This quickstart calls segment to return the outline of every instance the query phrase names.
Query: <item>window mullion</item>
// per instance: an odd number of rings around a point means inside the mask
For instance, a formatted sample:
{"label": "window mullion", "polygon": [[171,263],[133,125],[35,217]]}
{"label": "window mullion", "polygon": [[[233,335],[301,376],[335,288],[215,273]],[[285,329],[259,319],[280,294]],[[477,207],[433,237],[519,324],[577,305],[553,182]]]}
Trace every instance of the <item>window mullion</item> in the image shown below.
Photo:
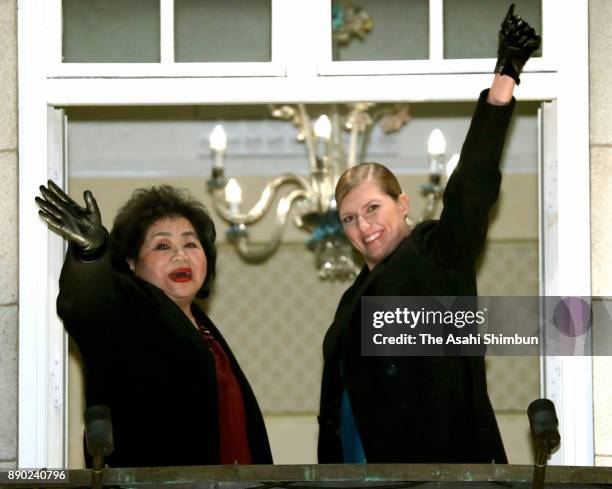
{"label": "window mullion", "polygon": [[444,44],[444,27],[443,22],[444,18],[443,13],[443,0],[429,0],[429,60],[443,60]]}
{"label": "window mullion", "polygon": [[288,24],[284,33],[286,42],[289,47],[291,56],[287,56],[287,76],[295,78],[301,77],[308,79],[317,76],[318,67],[326,61],[331,61],[331,0],[286,0],[285,18],[284,22]]}
{"label": "window mullion", "polygon": [[160,0],[160,62],[163,64],[171,64],[175,62],[174,53],[175,53],[174,44],[174,0]]}
{"label": "window mullion", "polygon": [[288,18],[291,14],[291,7],[286,0],[271,0],[271,62],[278,65],[284,65],[291,55],[291,24]]}

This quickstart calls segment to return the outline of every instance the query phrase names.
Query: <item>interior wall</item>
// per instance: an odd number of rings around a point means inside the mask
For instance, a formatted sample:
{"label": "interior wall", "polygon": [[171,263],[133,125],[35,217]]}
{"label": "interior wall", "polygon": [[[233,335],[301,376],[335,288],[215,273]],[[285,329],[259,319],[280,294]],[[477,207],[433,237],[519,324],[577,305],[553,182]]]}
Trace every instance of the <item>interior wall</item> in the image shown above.
{"label": "interior wall", "polygon": [[[223,234],[227,226],[213,213],[218,232],[218,267],[215,288],[204,306],[227,339],[251,383],[264,413],[270,436],[275,463],[316,463],[317,415],[322,362],[321,353],[322,338],[333,317],[339,298],[348,284],[340,282],[321,282],[316,275],[313,256],[304,245],[307,234],[289,225],[285,240],[275,255],[260,265],[247,264],[240,259]],[[487,248],[479,268],[479,290],[482,295],[538,295],[537,206],[537,179],[535,174],[507,174],[504,180],[500,200],[492,221]],[[530,463],[532,458],[526,407],[539,393],[539,367],[537,358],[491,357],[487,361],[490,394],[510,459],[514,463]],[[165,182],[188,190],[212,209],[205,187],[205,177],[143,178],[70,178],[70,194],[80,199],[85,189],[91,189],[98,200],[105,225],[110,228],[119,205],[127,200],[134,189]],[[70,467],[78,467],[82,459],[81,414],[83,410],[77,363],[70,363]],[[426,174],[400,176],[402,187],[412,198],[412,214],[417,219],[424,207],[418,186],[428,178]],[[241,177],[240,181],[247,205],[255,201],[266,180],[262,177]],[[269,235],[270,223],[265,222],[254,234],[255,239],[262,240]]]}

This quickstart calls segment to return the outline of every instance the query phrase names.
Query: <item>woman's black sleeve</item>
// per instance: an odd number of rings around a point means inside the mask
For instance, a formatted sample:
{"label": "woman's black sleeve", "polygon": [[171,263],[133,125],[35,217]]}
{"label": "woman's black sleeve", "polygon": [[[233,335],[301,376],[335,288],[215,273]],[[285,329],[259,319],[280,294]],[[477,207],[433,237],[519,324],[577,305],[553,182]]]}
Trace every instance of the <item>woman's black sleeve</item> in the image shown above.
{"label": "woman's black sleeve", "polygon": [[461,152],[459,162],[446,187],[443,197],[443,210],[438,224],[430,237],[430,252],[434,253],[437,260],[448,266],[472,267],[483,248],[486,237],[490,212],[496,201],[500,190],[501,174],[499,167],[505,139],[515,103],[514,98],[509,104],[501,106],[492,105],[487,102],[488,90],[484,90],[480,96],[465,140]]}
{"label": "woman's black sleeve", "polygon": [[118,298],[120,294],[119,274],[113,271],[108,247],[94,260],[84,260],[74,246],[70,245],[67,252],[59,281],[60,291],[57,300],[57,311],[67,330],[77,341],[93,335],[95,330],[108,329],[116,320]]}

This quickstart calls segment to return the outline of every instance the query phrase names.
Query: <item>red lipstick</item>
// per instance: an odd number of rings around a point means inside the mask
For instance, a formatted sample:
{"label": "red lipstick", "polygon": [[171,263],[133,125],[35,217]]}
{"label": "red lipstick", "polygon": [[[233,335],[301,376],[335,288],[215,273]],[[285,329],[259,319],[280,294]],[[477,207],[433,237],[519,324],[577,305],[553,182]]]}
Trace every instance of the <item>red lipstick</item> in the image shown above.
{"label": "red lipstick", "polygon": [[191,268],[180,268],[173,271],[169,274],[170,279],[175,282],[186,282],[191,281],[192,277],[192,272]]}

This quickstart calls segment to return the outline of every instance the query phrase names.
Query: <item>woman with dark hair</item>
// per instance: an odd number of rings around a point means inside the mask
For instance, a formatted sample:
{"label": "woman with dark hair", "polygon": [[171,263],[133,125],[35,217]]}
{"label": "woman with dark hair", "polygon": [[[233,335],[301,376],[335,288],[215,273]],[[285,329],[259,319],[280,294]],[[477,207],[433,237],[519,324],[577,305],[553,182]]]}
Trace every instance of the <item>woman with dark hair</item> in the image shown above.
{"label": "woman with dark hair", "polygon": [[503,22],[499,37],[498,62],[491,88],[482,92],[463,146],[459,163],[448,182],[443,199],[444,207],[440,220],[423,222],[412,228],[406,221],[410,205],[394,174],[378,163],[365,163],[349,168],[338,180],[335,196],[340,218],[346,235],[363,258],[366,265],[342,298],[323,344],[324,363],[320,403],[318,455],[321,463],[361,462],[376,463],[508,463],[487,390],[483,357],[454,356],[424,357],[363,356],[361,350],[361,296],[476,296],[475,262],[483,247],[487,230],[489,213],[498,196],[501,179],[499,166],[504,140],[514,107],[513,91],[524,63],[539,46],[540,39],[526,22],[514,15],[512,6]]}
{"label": "woman with dark hair", "polygon": [[57,310],[67,330],[76,342],[83,357],[87,405],[104,404],[111,409],[115,450],[107,459],[109,465],[117,467],[228,464],[273,463],[263,419],[254,395],[229,347],[215,326],[193,299],[207,296],[214,277],[216,256],[214,224],[203,205],[185,193],[167,185],[138,190],[118,212],[110,236],[102,225],[97,203],[89,190],[84,193],[85,207],[80,206],[51,181],[40,187],[42,198],[36,197],[40,216],[52,230],[70,242],[61,276]]}

